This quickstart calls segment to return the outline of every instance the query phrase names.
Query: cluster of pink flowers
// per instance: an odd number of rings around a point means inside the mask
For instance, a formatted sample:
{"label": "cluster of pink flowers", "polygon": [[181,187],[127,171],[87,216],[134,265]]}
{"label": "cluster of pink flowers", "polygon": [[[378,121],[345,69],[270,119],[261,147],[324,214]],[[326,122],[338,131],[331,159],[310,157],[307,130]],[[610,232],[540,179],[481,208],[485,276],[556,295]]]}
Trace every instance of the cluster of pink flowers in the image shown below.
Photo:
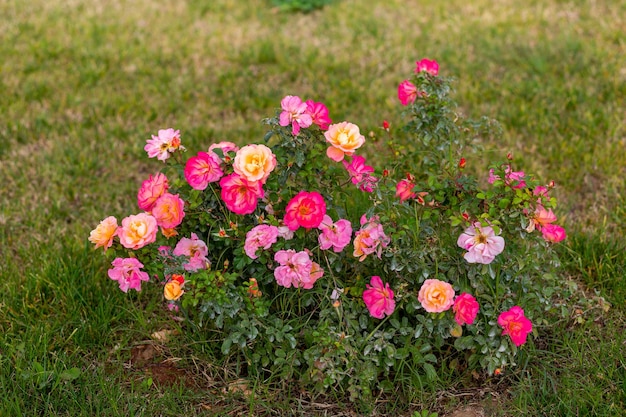
{"label": "cluster of pink flowers", "polygon": [[[418,90],[416,86],[408,80],[403,80],[398,87],[398,98],[402,105],[406,106],[414,102],[418,96],[422,96],[426,94]],[[436,60],[423,59],[416,62],[415,74],[423,72],[433,76],[437,76],[439,71],[439,66]]]}
{"label": "cluster of pink flowers", "polygon": [[323,130],[327,130],[332,122],[328,114],[328,110],[324,104],[308,100],[304,103],[300,97],[288,95],[283,98],[281,102],[282,111],[279,116],[279,124],[282,126],[292,126],[292,134],[296,137],[299,133],[301,128],[309,128],[313,123]]}
{"label": "cluster of pink flowers", "polygon": [[274,275],[278,285],[288,288],[293,287],[306,289],[311,289],[316,281],[323,276],[323,271],[319,265],[311,260],[309,254],[305,251],[296,252],[294,249],[277,251],[273,259],[280,264],[274,271]]}

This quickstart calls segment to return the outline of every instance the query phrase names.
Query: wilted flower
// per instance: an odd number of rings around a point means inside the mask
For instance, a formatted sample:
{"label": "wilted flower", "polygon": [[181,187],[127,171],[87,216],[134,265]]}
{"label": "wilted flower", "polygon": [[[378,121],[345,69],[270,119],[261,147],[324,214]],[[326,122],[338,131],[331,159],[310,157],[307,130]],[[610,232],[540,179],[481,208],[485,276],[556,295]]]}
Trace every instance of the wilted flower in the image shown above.
{"label": "wilted flower", "polygon": [[158,160],[164,161],[170,157],[173,152],[183,147],[181,146],[180,131],[169,128],[170,129],[165,129],[159,130],[157,136],[152,135],[152,139],[147,140],[147,143],[144,148],[150,158],[157,157]]}

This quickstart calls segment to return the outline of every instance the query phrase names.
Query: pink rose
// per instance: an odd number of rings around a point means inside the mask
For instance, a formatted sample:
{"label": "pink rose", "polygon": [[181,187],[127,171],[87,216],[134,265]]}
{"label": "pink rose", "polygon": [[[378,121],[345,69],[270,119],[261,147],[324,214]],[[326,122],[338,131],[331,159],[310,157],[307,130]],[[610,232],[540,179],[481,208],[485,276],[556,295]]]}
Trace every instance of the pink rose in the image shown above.
{"label": "pink rose", "polygon": [[302,191],[292,198],[285,209],[284,223],[288,226],[290,230],[296,230],[301,226],[308,229],[313,228],[317,228],[321,223],[326,212],[326,204],[322,196],[316,192],[308,192]]}
{"label": "pink rose", "polygon": [[281,105],[282,111],[279,116],[279,124],[282,126],[292,125],[292,133],[295,137],[299,134],[300,128],[308,128],[313,122],[312,116],[307,111],[308,107],[306,103],[303,103],[300,97],[288,95],[281,100]]}
{"label": "pink rose", "polygon": [[435,60],[423,59],[416,62],[416,66],[415,73],[418,73],[423,71],[428,73],[434,76],[438,76],[439,67],[439,63]]}
{"label": "pink rose", "polygon": [[165,193],[157,200],[152,210],[152,214],[156,220],[158,225],[166,229],[172,229],[179,226],[185,216],[184,209],[184,201],[177,195],[173,195],[169,193]]}
{"label": "pink rose", "polygon": [[295,250],[290,249],[278,251],[275,255],[274,260],[280,264],[274,271],[274,275],[278,285],[288,288],[292,286],[298,288],[311,289],[316,281],[323,275],[323,270],[315,263],[311,261],[307,251],[295,252]]}
{"label": "pink rose", "polygon": [[473,324],[479,310],[479,305],[475,298],[468,293],[463,293],[455,298],[453,307],[453,311],[455,314],[455,321],[461,326],[465,324]]}
{"label": "pink rose", "polygon": [[525,317],[523,309],[518,306],[514,306],[509,310],[500,314],[497,321],[498,323],[503,329],[502,335],[509,335],[513,343],[517,346],[521,346],[526,342],[527,336],[532,330],[532,323],[529,319]]}
{"label": "pink rose", "polygon": [[403,179],[398,182],[396,186],[396,197],[400,198],[401,203],[402,202],[408,199],[413,198],[417,195],[412,191],[415,185],[415,184],[407,179]]}
{"label": "pink rose", "polygon": [[325,250],[329,249],[332,245],[334,252],[340,252],[350,243],[352,234],[352,228],[350,222],[344,219],[341,219],[334,223],[329,215],[324,215],[323,219],[318,228],[322,233],[319,235],[318,240],[320,245],[320,249]]}
{"label": "pink rose", "polygon": [[256,251],[260,248],[269,249],[277,240],[279,231],[276,226],[262,224],[256,226],[247,232],[244,246],[244,250],[251,259],[257,259]]}
{"label": "pink rose", "polygon": [[415,101],[418,95],[418,91],[416,86],[408,80],[404,80],[403,82],[399,84],[398,89],[398,98],[402,105],[406,106],[411,103]]}
{"label": "pink rose", "polygon": [[566,233],[564,229],[560,226],[552,224],[547,224],[541,228],[541,232],[545,240],[552,243],[557,243],[563,241],[566,237]]}
{"label": "pink rose", "polygon": [[453,306],[455,293],[453,287],[448,283],[435,279],[428,279],[424,281],[418,295],[418,300],[427,312],[436,313],[446,311]]}
{"label": "pink rose", "polygon": [[185,256],[190,258],[183,266],[185,270],[192,272],[202,269],[206,269],[210,266],[210,262],[206,257],[208,254],[208,248],[205,242],[199,239],[195,233],[191,233],[191,238],[182,238],[173,250],[173,255],[178,256]]}
{"label": "pink rose", "polygon": [[221,197],[228,209],[233,212],[241,215],[253,213],[257,207],[258,199],[264,195],[261,183],[257,181],[253,182],[249,182],[244,178],[233,172],[233,174],[223,177],[220,181],[221,193]]}
{"label": "pink rose", "polygon": [[365,164],[365,158],[359,155],[353,157],[350,163],[344,160],[343,164],[350,175],[352,183],[358,186],[361,191],[372,192],[378,179],[370,174],[374,173],[374,168]]}
{"label": "pink rose", "polygon": [[464,253],[464,258],[470,263],[476,263],[489,264],[494,260],[496,255],[500,254],[503,250],[505,245],[504,239],[500,236],[496,236],[494,231],[490,226],[483,227],[480,222],[476,222],[464,231],[459,237],[456,244],[469,252]]}
{"label": "pink rose", "polygon": [[207,153],[203,152],[199,152],[197,156],[189,158],[186,163],[184,171],[184,175],[187,181],[192,188],[198,190],[202,190],[206,189],[209,183],[218,181],[224,174],[221,168],[221,160],[215,153],[211,152]]}
{"label": "pink rose", "polygon": [[370,284],[366,284],[366,289],[363,293],[363,300],[371,316],[376,318],[381,319],[386,315],[391,315],[395,309],[394,293],[387,282],[384,284],[379,276],[371,276]]}
{"label": "pink rose", "polygon": [[327,107],[322,103],[315,102],[311,100],[306,101],[307,108],[306,112],[310,115],[312,119],[312,123],[318,125],[321,130],[327,130],[332,121],[329,117],[329,113]]}
{"label": "pink rose", "polygon": [[95,248],[102,247],[105,251],[112,246],[114,236],[117,234],[118,225],[115,217],[109,216],[100,222],[96,228],[90,232],[89,241],[95,244]]}
{"label": "pink rose", "polygon": [[152,135],[152,139],[147,141],[147,143],[144,148],[150,158],[157,157],[158,160],[164,161],[170,157],[173,152],[180,148],[184,149],[181,145],[180,134],[180,130],[168,129],[159,130],[157,136]]}
{"label": "pink rose", "polygon": [[139,292],[141,289],[141,281],[149,281],[149,277],[147,273],[140,270],[144,265],[135,258],[121,258],[117,257],[112,263],[113,268],[108,270],[108,276],[113,280],[118,281],[119,287],[121,291],[126,292],[130,289],[134,289]]}
{"label": "pink rose", "polygon": [[139,214],[126,217],[122,220],[122,224],[118,229],[117,233],[121,244],[127,248],[137,250],[155,241],[158,228],[157,221],[153,216],[146,213],[139,213]]}
{"label": "pink rose", "polygon": [[163,173],[158,173],[153,177],[152,175],[146,180],[142,184],[139,190],[137,199],[139,208],[147,212],[151,211],[157,199],[166,192],[167,192],[169,185],[167,177]]}

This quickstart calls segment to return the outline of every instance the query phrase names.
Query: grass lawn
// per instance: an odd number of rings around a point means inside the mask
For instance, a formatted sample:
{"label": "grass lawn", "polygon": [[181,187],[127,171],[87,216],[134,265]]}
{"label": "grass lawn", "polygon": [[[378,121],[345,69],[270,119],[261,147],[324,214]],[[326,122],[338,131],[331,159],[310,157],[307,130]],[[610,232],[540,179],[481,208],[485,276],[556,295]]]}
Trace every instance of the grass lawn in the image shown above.
{"label": "grass lawn", "polygon": [[[215,141],[260,142],[265,131],[260,119],[274,114],[282,97],[290,93],[326,103],[333,119],[357,122],[363,132],[376,131],[383,119],[401,125],[397,86],[423,57],[438,59],[442,73],[456,77],[456,100],[470,118],[485,115],[499,120],[505,132],[503,143],[482,143],[495,160],[512,151],[519,168],[557,183],[556,193],[561,202],[558,213],[569,234],[562,247],[562,278],[577,286],[581,304],[571,304],[570,319],[542,327],[517,368],[507,369],[499,378],[472,374],[460,379],[444,375],[410,399],[379,398],[370,414],[398,416],[429,409],[444,416],[463,405],[480,406],[488,416],[611,416],[626,415],[626,66],[626,4],[622,1],[465,1],[339,0],[310,14],[282,13],[268,0],[102,0],[1,0],[0,5],[0,283],[0,415],[5,416],[358,415],[340,395],[304,393],[275,378],[269,381],[240,380],[241,364],[213,362],[211,346],[220,342],[188,332],[166,312],[158,288],[148,287],[142,293],[122,294],[106,275],[107,261],[86,241],[90,231],[107,215],[123,216],[136,210],[137,187],[158,166],[145,158],[144,142],[160,128],[180,128],[185,145],[193,154]],[[467,161],[472,170],[486,170],[486,161]]]}

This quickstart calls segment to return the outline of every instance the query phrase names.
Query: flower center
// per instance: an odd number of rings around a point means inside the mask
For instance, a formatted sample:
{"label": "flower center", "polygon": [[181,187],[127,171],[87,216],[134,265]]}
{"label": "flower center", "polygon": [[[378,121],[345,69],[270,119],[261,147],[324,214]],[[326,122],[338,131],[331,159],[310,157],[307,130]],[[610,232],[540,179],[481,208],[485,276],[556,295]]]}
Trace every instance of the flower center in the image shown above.
{"label": "flower center", "polygon": [[474,239],[477,244],[483,244],[487,243],[487,236],[479,232],[478,235],[476,235]]}

